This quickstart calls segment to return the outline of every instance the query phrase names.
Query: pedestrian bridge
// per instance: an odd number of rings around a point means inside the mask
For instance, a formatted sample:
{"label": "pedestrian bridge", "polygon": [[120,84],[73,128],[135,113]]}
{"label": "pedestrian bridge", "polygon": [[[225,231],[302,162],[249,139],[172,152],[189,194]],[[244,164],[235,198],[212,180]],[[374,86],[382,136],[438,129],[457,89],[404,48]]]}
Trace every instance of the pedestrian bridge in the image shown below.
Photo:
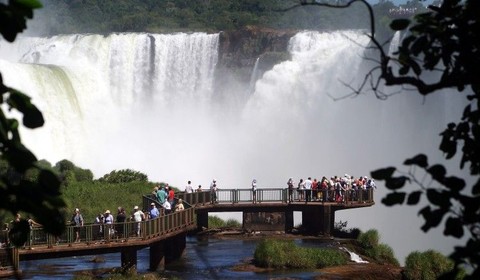
{"label": "pedestrian bridge", "polygon": [[[330,235],[334,225],[336,211],[340,210],[374,206],[373,190],[354,190],[344,193],[342,201],[332,201],[328,198],[334,196],[334,192],[326,191],[315,192],[311,201],[305,201],[304,194],[295,191],[290,194],[287,189],[275,188],[257,189],[255,202],[251,189],[219,189],[215,195],[208,191],[189,193],[177,193],[176,200],[183,199],[185,210],[161,216],[155,219],[140,222],[140,236],[135,235],[136,222],[115,223],[110,225],[87,224],[80,228],[81,242],[75,242],[75,226],[68,226],[62,236],[53,236],[44,232],[40,226],[32,229],[27,242],[23,248],[4,248],[0,250],[0,277],[7,272],[20,268],[20,261],[86,255],[92,255],[121,252],[121,267],[126,270],[136,268],[137,260],[137,251],[146,247],[150,247],[150,270],[164,270],[165,261],[178,258],[183,255],[186,243],[185,238],[187,233],[200,229],[208,228],[208,212],[283,212],[285,216],[285,232],[293,230],[293,211],[300,211],[302,215],[302,224],[308,232],[315,235],[319,234]],[[154,202],[161,208],[156,199],[151,195],[143,195],[143,210],[149,209],[150,204]],[[2,231],[0,238],[6,239],[7,231]]]}

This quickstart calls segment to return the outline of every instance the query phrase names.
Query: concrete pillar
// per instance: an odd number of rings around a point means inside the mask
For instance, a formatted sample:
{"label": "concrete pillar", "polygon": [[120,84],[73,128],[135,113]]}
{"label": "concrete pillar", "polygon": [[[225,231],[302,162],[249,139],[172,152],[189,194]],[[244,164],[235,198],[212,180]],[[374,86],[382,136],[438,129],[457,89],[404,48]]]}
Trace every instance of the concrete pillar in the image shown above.
{"label": "concrete pillar", "polygon": [[149,269],[152,271],[164,271],[165,269],[165,258],[164,241],[160,241],[160,242],[155,243],[150,246],[150,265]]}
{"label": "concrete pillar", "polygon": [[321,211],[323,217],[322,222],[322,232],[324,236],[331,236],[334,228],[334,220],[335,222],[334,211],[332,211],[332,210],[330,205],[326,206],[322,206]]}
{"label": "concrete pillar", "polygon": [[133,273],[136,272],[137,260],[137,250],[134,248],[123,248],[121,252],[121,265],[123,272]]}
{"label": "concrete pillar", "polygon": [[185,255],[186,243],[186,233],[181,233],[177,235],[169,238],[165,240],[165,244],[164,248],[166,259],[167,262],[180,258]]}
{"label": "concrete pillar", "polygon": [[335,218],[334,213],[329,205],[320,205],[322,206],[310,207],[302,211],[302,225],[307,233],[316,235],[321,234],[325,236],[331,236],[334,225]]}
{"label": "concrete pillar", "polygon": [[[293,211],[285,211],[284,216],[285,214],[285,232],[288,233],[292,231],[294,226],[294,218]],[[303,219],[303,214],[302,216],[302,221]]]}
{"label": "concrete pillar", "polygon": [[208,212],[200,211],[202,212],[198,211],[196,212],[197,218],[197,230],[201,231],[204,228],[208,228]]}

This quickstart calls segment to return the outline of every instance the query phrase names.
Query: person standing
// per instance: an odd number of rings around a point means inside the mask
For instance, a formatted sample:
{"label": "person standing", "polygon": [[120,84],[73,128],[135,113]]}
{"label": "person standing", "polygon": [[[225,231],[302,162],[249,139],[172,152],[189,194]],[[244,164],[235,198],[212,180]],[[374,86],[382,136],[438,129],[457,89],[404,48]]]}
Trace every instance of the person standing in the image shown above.
{"label": "person standing", "polygon": [[104,214],[105,232],[106,235],[109,240],[114,234],[114,231],[113,226],[114,218],[111,214],[110,210],[106,210]]}
{"label": "person standing", "polygon": [[183,200],[181,199],[179,199],[178,202],[175,207],[175,212],[184,210],[185,209],[183,204]]}
{"label": "person standing", "polygon": [[80,212],[79,208],[76,208],[71,220],[74,226],[75,235],[76,235],[75,243],[76,243],[80,242],[80,230],[82,226],[83,228],[84,222],[83,217],[80,213]]}
{"label": "person standing", "polygon": [[214,178],[210,186],[211,198],[211,203],[214,204],[217,202],[217,191],[218,189],[217,184],[215,179]]}
{"label": "person standing", "polygon": [[312,184],[311,177],[308,177],[306,181],[305,179],[305,193],[306,195],[305,202],[307,202],[311,201],[312,189]]}
{"label": "person standing", "polygon": [[116,225],[116,229],[117,235],[119,238],[123,238],[125,230],[124,229],[127,216],[123,207],[119,207],[117,208]]}
{"label": "person standing", "polygon": [[257,183],[256,179],[253,179],[252,184],[252,191],[253,203],[256,203],[257,201],[257,195],[256,197],[257,191]]}
{"label": "person standing", "polygon": [[95,225],[96,230],[95,231],[97,236],[96,237],[97,240],[102,240],[103,238],[103,233],[104,215],[101,213],[99,213],[95,219],[94,223]]}
{"label": "person standing", "polygon": [[151,208],[149,213],[150,215],[150,219],[153,219],[158,218],[160,214],[159,211],[154,202],[151,203]]}
{"label": "person standing", "polygon": [[161,204],[159,205],[163,205],[164,201],[165,203],[166,197],[167,196],[165,190],[163,186],[160,186],[160,188],[157,192],[156,194],[158,202]]}
{"label": "person standing", "polygon": [[185,193],[193,193],[193,188],[191,184],[191,183],[190,179],[187,183],[187,186],[185,188]]}
{"label": "person standing", "polygon": [[293,202],[293,196],[294,182],[292,177],[290,177],[287,182],[288,192],[288,197],[289,203]]}
{"label": "person standing", "polygon": [[141,226],[142,219],[143,220],[145,220],[145,214],[140,210],[138,206],[134,206],[134,212],[132,216],[133,219],[136,223],[136,232],[135,232],[137,236],[140,236]]}
{"label": "person standing", "polygon": [[299,201],[303,201],[305,196],[305,183],[303,179],[300,179],[299,183],[298,184],[297,190],[298,190],[299,197]]}
{"label": "person standing", "polygon": [[168,201],[173,209],[173,206],[174,208],[175,203],[174,199],[175,195],[173,187],[169,187],[168,196]]}
{"label": "person standing", "polygon": [[164,209],[165,216],[166,215],[170,214],[172,209],[171,205],[168,200],[165,200],[164,204],[162,206]]}

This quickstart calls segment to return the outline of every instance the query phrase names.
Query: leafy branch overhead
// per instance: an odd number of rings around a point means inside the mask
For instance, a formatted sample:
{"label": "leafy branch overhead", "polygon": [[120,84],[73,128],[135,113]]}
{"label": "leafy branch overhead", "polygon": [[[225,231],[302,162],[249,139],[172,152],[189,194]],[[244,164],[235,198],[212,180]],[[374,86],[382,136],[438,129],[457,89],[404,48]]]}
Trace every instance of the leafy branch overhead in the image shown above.
{"label": "leafy branch overhead", "polygon": [[[0,73],[0,104],[5,104],[0,111],[0,158],[8,163],[8,172],[2,173],[0,180],[0,208],[9,211],[13,214],[20,212],[24,212],[30,215],[39,223],[43,225],[48,232],[59,235],[63,230],[65,225],[63,209],[66,203],[61,199],[60,186],[60,180],[56,174],[50,170],[42,167],[33,153],[26,147],[22,143],[19,131],[20,124],[18,120],[7,116],[3,110],[7,108],[9,112],[13,110],[22,114],[22,123],[25,127],[33,129],[40,127],[45,123],[42,114],[27,95],[5,85]],[[0,3],[0,32],[5,39],[10,42],[14,41],[18,33],[26,29],[26,20],[33,18],[33,10],[42,7],[41,2],[34,0],[11,0],[8,4]],[[39,178],[34,182],[28,180],[24,174],[36,169]],[[25,238],[20,238],[17,243],[22,244]],[[27,236],[21,233],[20,237]]]}

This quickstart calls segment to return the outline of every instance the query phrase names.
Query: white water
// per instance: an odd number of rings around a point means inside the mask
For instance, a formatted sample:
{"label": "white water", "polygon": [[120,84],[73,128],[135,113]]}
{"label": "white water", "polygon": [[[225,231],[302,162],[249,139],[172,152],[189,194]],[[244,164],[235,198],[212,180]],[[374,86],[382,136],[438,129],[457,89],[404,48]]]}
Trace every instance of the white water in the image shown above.
{"label": "white water", "polygon": [[350,260],[356,263],[368,263],[368,261],[363,260],[359,255],[351,251],[344,247],[340,247],[340,249],[346,251],[350,256]]}
{"label": "white water", "polygon": [[[452,118],[458,118],[461,111],[462,99],[454,99],[443,94],[424,100],[414,93],[393,96],[386,102],[377,100],[372,94],[333,101],[352,92],[344,83],[355,88],[362,81],[365,68],[369,69],[361,59],[368,39],[355,30],[329,33],[303,32],[291,39],[290,46],[292,59],[277,65],[256,82],[255,91],[246,102],[238,104],[236,92],[246,93],[250,85],[241,90],[225,88],[213,92],[215,68],[218,57],[218,35],[201,33],[161,35],[133,34],[60,36],[51,38],[27,38],[16,41],[14,45],[0,44],[0,69],[6,84],[28,93],[46,116],[46,126],[37,130],[22,130],[23,139],[39,158],[45,158],[53,163],[65,158],[84,168],[90,168],[97,178],[115,169],[131,168],[146,173],[151,181],[165,181],[182,188],[187,180],[206,186],[215,177],[221,188],[248,188],[252,179],[256,177],[259,187],[284,187],[288,177],[298,178],[351,174],[355,176],[365,175],[377,168],[393,165],[400,166],[405,158],[427,150],[432,163],[442,157],[436,152],[439,142],[438,134]],[[419,233],[420,222],[413,207],[386,208],[379,203],[373,208],[337,212],[337,220],[348,220],[350,225],[366,230],[377,227],[382,235],[382,241],[393,246],[401,263],[406,254],[418,248],[439,248],[448,252],[452,242],[443,242]],[[385,192],[380,185],[375,196],[378,202]]]}

